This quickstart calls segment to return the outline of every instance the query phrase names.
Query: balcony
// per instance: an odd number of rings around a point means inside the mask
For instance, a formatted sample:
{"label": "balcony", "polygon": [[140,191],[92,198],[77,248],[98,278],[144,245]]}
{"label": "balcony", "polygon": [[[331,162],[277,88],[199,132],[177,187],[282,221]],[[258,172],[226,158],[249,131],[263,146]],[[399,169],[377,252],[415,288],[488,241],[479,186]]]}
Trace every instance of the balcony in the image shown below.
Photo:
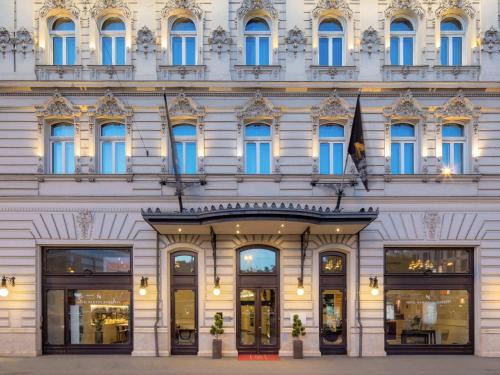
{"label": "balcony", "polygon": [[83,66],[79,65],[36,65],[35,72],[37,80],[73,80],[77,81],[82,79]]}
{"label": "balcony", "polygon": [[311,80],[316,81],[352,81],[357,79],[358,74],[358,70],[356,66],[328,66],[310,65],[311,76]]}
{"label": "balcony", "polygon": [[434,77],[429,71],[429,65],[385,65],[382,67],[383,81],[415,81],[430,80]]}
{"label": "balcony", "polygon": [[134,79],[134,65],[88,65],[88,80],[117,80],[119,81],[124,80],[130,80]]}
{"label": "balcony", "polygon": [[157,76],[158,80],[205,80],[206,65],[160,65],[157,69]]}
{"label": "balcony", "polygon": [[257,80],[262,81],[273,81],[280,80],[281,70],[282,69],[281,65],[235,65],[232,80],[245,80],[253,81]]}
{"label": "balcony", "polygon": [[440,81],[478,81],[480,74],[480,66],[475,65],[455,66],[449,66],[437,65],[433,67],[435,75],[435,80]]}

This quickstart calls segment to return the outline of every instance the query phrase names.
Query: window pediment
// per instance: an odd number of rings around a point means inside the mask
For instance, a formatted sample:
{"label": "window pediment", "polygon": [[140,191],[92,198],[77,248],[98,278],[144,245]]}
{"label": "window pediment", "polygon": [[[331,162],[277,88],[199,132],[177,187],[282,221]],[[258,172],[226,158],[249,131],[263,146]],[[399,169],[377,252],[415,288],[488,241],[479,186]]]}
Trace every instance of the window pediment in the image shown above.
{"label": "window pediment", "polygon": [[410,89],[404,93],[402,93],[398,99],[394,102],[392,106],[386,107],[384,109],[384,116],[388,118],[414,118],[425,119],[425,112],[417,101],[413,96],[413,95]]}
{"label": "window pediment", "polygon": [[425,11],[418,0],[392,0],[386,9],[384,13],[385,13],[386,18],[391,18],[400,13],[409,12],[414,14],[421,18],[425,15]]}
{"label": "window pediment", "polygon": [[130,9],[126,3],[122,0],[97,0],[90,10],[92,17],[97,19],[101,15],[107,10],[117,10],[121,12],[126,18],[130,18],[132,13]]}
{"label": "window pediment", "polygon": [[263,97],[261,92],[262,91],[258,90],[253,98],[252,98],[237,112],[237,116],[240,122],[245,122],[246,119],[267,118],[272,119],[281,116],[281,111],[275,108],[269,100]]}
{"label": "window pediment", "polygon": [[194,117],[196,118],[205,116],[205,108],[201,106],[197,106],[191,98],[187,97],[185,93],[180,93],[173,101],[173,102],[169,107],[169,115],[173,117]]}
{"label": "window pediment", "polygon": [[40,16],[43,18],[47,16],[51,11],[56,10],[61,10],[66,11],[73,15],[75,18],[79,18],[80,11],[78,7],[74,4],[73,0],[46,0],[42,6],[39,11]]}
{"label": "window pediment", "polygon": [[455,97],[452,98],[446,103],[442,106],[436,109],[436,116],[439,118],[471,118],[479,116],[480,107],[475,106],[469,99],[465,97],[463,92],[464,91],[460,90]]}
{"label": "window pediment", "polygon": [[163,18],[169,17],[177,11],[187,12],[191,14],[199,19],[203,16],[203,11],[200,7],[195,0],[169,0],[162,10],[161,14]]}
{"label": "window pediment", "polygon": [[316,19],[325,12],[335,10],[341,13],[347,18],[352,18],[353,12],[345,0],[319,0],[315,8],[313,9],[312,14]]}
{"label": "window pediment", "polygon": [[249,13],[257,11],[263,11],[267,13],[271,18],[276,19],[278,18],[279,14],[278,10],[274,6],[272,0],[243,0],[243,3],[237,11],[237,16],[241,19],[248,15]]}
{"label": "window pediment", "polygon": [[100,98],[96,104],[92,114],[96,117],[106,118],[127,117],[132,117],[132,109],[124,105],[120,100],[115,97],[111,91],[107,91],[104,97]]}
{"label": "window pediment", "polygon": [[70,101],[66,98],[62,96],[60,92],[56,90],[51,98],[42,106],[36,106],[37,113],[37,117],[46,118],[71,118],[79,116],[80,112],[79,107],[75,105]]}
{"label": "window pediment", "polygon": [[436,10],[436,17],[441,18],[452,11],[457,10],[466,14],[472,19],[476,15],[476,11],[473,6],[469,0],[441,0],[440,4]]}
{"label": "window pediment", "polygon": [[343,98],[339,97],[335,90],[333,93],[320,104],[320,106],[315,106],[311,108],[312,115],[315,123],[317,124],[321,118],[348,118],[352,116],[350,107],[347,103]]}

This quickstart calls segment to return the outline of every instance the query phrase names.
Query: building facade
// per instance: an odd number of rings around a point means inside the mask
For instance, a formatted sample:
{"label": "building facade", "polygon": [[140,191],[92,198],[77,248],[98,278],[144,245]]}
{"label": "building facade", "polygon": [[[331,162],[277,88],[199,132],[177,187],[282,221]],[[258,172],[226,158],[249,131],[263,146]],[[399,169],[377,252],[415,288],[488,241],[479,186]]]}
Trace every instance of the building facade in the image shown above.
{"label": "building facade", "polygon": [[[228,357],[247,352],[292,355],[292,318],[297,314],[305,325],[304,350],[306,356],[337,354],[376,356],[404,353],[455,353],[494,356],[500,355],[500,135],[500,70],[499,1],[491,0],[43,0],[24,1],[0,0],[0,263],[0,355],[37,355],[55,353],[124,353],[140,356],[183,354],[211,355],[210,325],[218,312],[224,319],[223,351]],[[370,191],[365,190],[347,153],[355,103],[360,94]],[[341,209],[336,209],[337,190],[345,185]],[[179,191],[184,210],[180,213]]]}

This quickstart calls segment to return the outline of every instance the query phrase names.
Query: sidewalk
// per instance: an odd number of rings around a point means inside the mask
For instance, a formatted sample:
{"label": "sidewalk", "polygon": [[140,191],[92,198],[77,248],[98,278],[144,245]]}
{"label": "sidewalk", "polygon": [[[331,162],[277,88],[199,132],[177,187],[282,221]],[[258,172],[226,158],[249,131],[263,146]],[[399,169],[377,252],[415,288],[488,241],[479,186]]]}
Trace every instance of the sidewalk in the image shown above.
{"label": "sidewalk", "polygon": [[500,375],[500,358],[481,358],[470,356],[396,356],[380,358],[351,358],[336,356],[298,360],[283,358],[278,361],[239,361],[233,358],[228,358],[221,360],[185,356],[154,358],[119,356],[46,356],[35,358],[0,358],[0,375],[149,375],[267,375],[276,374],[299,375],[327,374],[332,375],[443,375]]}

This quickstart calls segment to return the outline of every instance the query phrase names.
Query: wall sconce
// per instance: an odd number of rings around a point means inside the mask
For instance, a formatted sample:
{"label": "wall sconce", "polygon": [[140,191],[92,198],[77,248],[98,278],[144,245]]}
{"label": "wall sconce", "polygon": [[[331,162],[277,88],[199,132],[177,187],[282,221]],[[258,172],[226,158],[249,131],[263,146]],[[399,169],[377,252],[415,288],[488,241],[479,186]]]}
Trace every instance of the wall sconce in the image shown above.
{"label": "wall sconce", "polygon": [[303,282],[303,280],[300,276],[298,279],[297,294],[299,296],[303,296],[305,293]]}
{"label": "wall sconce", "polygon": [[9,291],[7,286],[10,284],[13,287],[15,287],[15,277],[10,277],[2,276],[1,284],[0,289],[0,297],[6,297],[9,295]]}
{"label": "wall sconce", "polygon": [[216,276],[214,282],[214,286],[213,291],[212,291],[215,296],[219,296],[221,294],[220,283],[220,277],[218,276]]}
{"label": "wall sconce", "polygon": [[377,275],[369,278],[370,282],[369,286],[371,290],[371,292],[370,290],[372,296],[378,296],[379,294],[379,288]]}
{"label": "wall sconce", "polygon": [[147,294],[148,280],[148,278],[146,277],[142,277],[140,283],[139,295],[144,296]]}

